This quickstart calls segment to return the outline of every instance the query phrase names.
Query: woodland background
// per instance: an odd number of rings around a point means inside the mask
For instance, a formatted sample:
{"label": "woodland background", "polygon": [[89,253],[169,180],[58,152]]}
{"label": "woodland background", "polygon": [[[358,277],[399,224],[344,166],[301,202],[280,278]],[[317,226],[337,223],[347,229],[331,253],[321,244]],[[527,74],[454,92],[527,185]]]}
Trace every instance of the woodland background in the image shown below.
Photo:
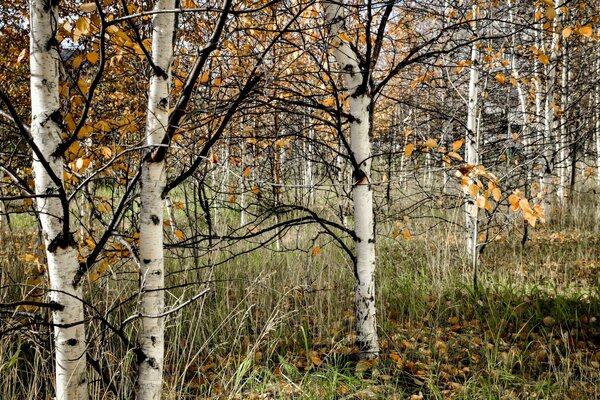
{"label": "woodland background", "polygon": [[0,2],[0,397],[4,399],[195,399],[199,398],[416,399],[596,399],[600,391],[600,238],[598,225],[600,174],[600,4],[596,1],[439,1],[188,0],[63,2],[47,0]]}

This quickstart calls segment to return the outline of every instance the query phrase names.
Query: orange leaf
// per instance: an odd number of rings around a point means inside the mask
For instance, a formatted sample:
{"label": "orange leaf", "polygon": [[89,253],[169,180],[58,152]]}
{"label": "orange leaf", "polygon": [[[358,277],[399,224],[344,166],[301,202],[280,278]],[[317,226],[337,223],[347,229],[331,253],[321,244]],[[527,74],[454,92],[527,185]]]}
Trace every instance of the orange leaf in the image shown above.
{"label": "orange leaf", "polygon": [[183,240],[184,238],[184,233],[180,230],[176,230],[174,233],[174,234],[178,240]]}
{"label": "orange leaf", "polygon": [[408,158],[411,156],[414,150],[414,144],[410,143],[409,143],[405,146],[404,153],[405,157]]}
{"label": "orange leaf", "polygon": [[412,239],[412,235],[411,234],[406,227],[402,229],[402,234],[404,238],[408,240]]}
{"label": "orange leaf", "polygon": [[463,145],[465,141],[464,139],[460,139],[452,143],[452,150],[454,151],[458,151]]}
{"label": "orange leaf", "polygon": [[591,37],[593,33],[593,29],[592,26],[588,25],[580,27],[578,31],[580,35],[587,37]]}
{"label": "orange leaf", "polygon": [[243,172],[243,176],[246,177],[248,177],[249,176],[251,171],[250,167],[246,167]]}
{"label": "orange leaf", "polygon": [[321,249],[320,246],[316,245],[318,246],[316,246],[312,249],[311,256],[315,257],[316,256],[320,254],[321,253]]}
{"label": "orange leaf", "polygon": [[432,139],[428,139],[425,143],[425,146],[428,148],[432,148],[437,146],[438,145],[436,140],[431,138]]}

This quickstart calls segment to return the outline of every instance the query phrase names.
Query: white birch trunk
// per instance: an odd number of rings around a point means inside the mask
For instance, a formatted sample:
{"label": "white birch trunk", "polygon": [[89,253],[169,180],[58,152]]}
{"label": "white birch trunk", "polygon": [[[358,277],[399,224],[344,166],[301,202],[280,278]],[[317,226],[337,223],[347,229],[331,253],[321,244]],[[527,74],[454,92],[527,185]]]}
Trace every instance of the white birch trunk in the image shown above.
{"label": "white birch trunk", "polygon": [[[55,350],[56,396],[57,400],[88,399],[86,369],[86,344],[81,285],[73,283],[79,267],[77,251],[71,232],[65,238],[64,209],[58,197],[41,197],[36,200],[46,249],[52,301],[65,307],[53,312]],[[32,115],[31,128],[32,137],[55,177],[62,180],[63,172],[63,158],[52,156],[60,142],[60,129],[56,122],[56,115],[60,116],[59,85],[59,56],[56,46],[50,44],[56,41],[58,11],[55,3],[41,0],[32,0],[30,4],[30,25],[31,111]],[[58,194],[60,189],[38,157],[34,154],[33,168],[35,177],[36,194]]]}
{"label": "white birch trunk", "polygon": [[[166,182],[165,164],[163,159],[156,161],[148,158],[142,167],[140,222],[140,280],[141,300],[140,309],[142,314],[139,341],[140,348],[144,356],[139,362],[137,400],[159,400],[161,396],[164,353],[164,317],[157,317],[164,312],[163,200],[162,195]],[[175,15],[171,13],[155,14],[153,21],[152,56],[155,65],[164,72],[160,74],[155,72],[151,78],[148,102],[146,134],[146,141],[149,146],[159,145],[162,141],[168,124],[170,85],[170,68],[173,50],[173,40]],[[175,9],[175,0],[159,0],[155,6],[156,10]]]}
{"label": "white birch trunk", "polygon": [[361,358],[376,358],[379,354],[379,347],[376,322],[375,285],[375,247],[373,197],[370,180],[371,154],[369,108],[372,100],[366,92],[361,92],[361,85],[364,79],[357,56],[346,42],[338,37],[339,33],[344,33],[344,18],[341,5],[324,1],[324,5],[327,19],[330,24],[330,38],[333,42],[334,56],[343,77],[350,103],[350,113],[353,118],[350,124],[351,138],[351,150],[359,168],[353,172],[354,231],[356,236],[355,263],[357,282],[355,290],[355,298],[357,329],[357,343],[359,347]]}
{"label": "white birch trunk", "polygon": [[[467,128],[465,142],[465,147],[466,163],[470,165],[477,165],[479,161],[478,158],[479,143],[477,118],[479,113],[478,102],[479,66],[479,52],[477,46],[477,41],[472,44],[471,58],[470,77],[469,82]],[[465,207],[466,221],[466,229],[467,233],[466,242],[467,255],[473,269],[475,286],[477,285],[476,281],[477,265],[478,261],[477,252],[478,226],[478,209],[474,200],[467,191]],[[475,15],[477,6],[473,6],[473,14]],[[469,184],[474,183],[469,179]],[[475,32],[478,28],[474,27]]]}
{"label": "white birch trunk", "polygon": [[558,170],[559,176],[559,186],[557,189],[557,196],[560,203],[564,205],[567,193],[566,188],[568,176],[568,144],[567,117],[568,101],[568,80],[569,76],[568,53],[566,45],[564,44],[562,54],[563,60],[562,60],[561,83],[561,105],[562,113],[560,117],[560,139],[557,143],[559,147],[559,166]]}
{"label": "white birch trunk", "polygon": [[[556,81],[556,67],[557,51],[559,47],[560,34],[557,30],[557,21],[561,11],[561,7],[557,7],[556,12],[557,16],[553,19],[553,32],[550,48],[549,64],[544,65],[546,84],[544,110],[544,152],[546,164],[542,181],[542,190],[544,195],[542,204],[548,219],[550,215],[550,206],[549,195],[552,190],[553,179],[552,172],[553,167],[552,163],[553,147],[556,143],[555,138],[555,124],[554,119],[555,115],[554,108],[554,96]],[[545,51],[542,39],[541,51]]]}

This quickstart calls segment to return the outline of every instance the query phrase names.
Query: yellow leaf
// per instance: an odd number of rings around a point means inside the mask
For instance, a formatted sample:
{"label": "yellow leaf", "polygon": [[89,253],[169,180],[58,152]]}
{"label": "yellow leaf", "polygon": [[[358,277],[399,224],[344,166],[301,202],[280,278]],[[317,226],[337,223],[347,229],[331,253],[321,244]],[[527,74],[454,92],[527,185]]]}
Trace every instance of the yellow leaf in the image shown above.
{"label": "yellow leaf", "polygon": [[565,27],[562,32],[562,35],[564,39],[566,39],[571,36],[572,32],[572,28],[570,27]]}
{"label": "yellow leaf", "polygon": [[447,153],[448,155],[449,156],[458,160],[461,161],[463,160],[462,156],[457,153],[453,151]]}
{"label": "yellow leaf", "polygon": [[210,77],[210,75],[208,71],[204,71],[201,76],[200,81],[201,84],[204,84],[208,82]]}
{"label": "yellow leaf", "polygon": [[409,143],[405,146],[404,153],[405,157],[408,158],[411,156],[414,150],[414,144],[410,143]]}
{"label": "yellow leaf", "polygon": [[99,58],[99,57],[98,53],[94,52],[89,52],[91,53],[86,54],[86,58],[91,64],[95,64],[98,62]]}
{"label": "yellow leaf", "polygon": [[96,282],[100,277],[100,276],[97,271],[93,271],[89,273],[88,278],[89,282]]}
{"label": "yellow leaf", "polygon": [[424,143],[424,145],[428,148],[432,148],[437,146],[438,145],[436,140],[431,138]]}
{"label": "yellow leaf", "polygon": [[540,51],[538,57],[539,61],[544,64],[546,65],[549,64],[549,59],[547,55]]}
{"label": "yellow leaf", "polygon": [[458,151],[463,145],[465,141],[464,139],[460,139],[452,143],[452,147],[453,151]]}
{"label": "yellow leaf", "polygon": [[79,9],[83,12],[94,12],[92,11],[96,10],[96,5],[94,2],[90,2],[88,3],[84,3],[80,5]]}
{"label": "yellow leaf", "polygon": [[527,199],[524,198],[519,201],[519,205],[525,216],[525,213],[531,213],[532,211],[532,210]]}
{"label": "yellow leaf", "polygon": [[318,246],[316,246],[312,249],[311,256],[315,257],[316,256],[320,254],[321,253],[321,249],[320,246],[316,245]]}
{"label": "yellow leaf", "polygon": [[220,86],[222,82],[222,78],[220,77],[216,77],[213,83],[213,84],[215,87],[219,87]]}
{"label": "yellow leaf", "polygon": [[352,41],[350,37],[345,33],[341,33],[337,36],[342,40],[347,42],[351,42]]}
{"label": "yellow leaf", "polygon": [[507,80],[506,76],[504,74],[500,73],[498,73],[497,75],[496,73],[495,79],[501,84],[505,84]]}
{"label": "yellow leaf", "polygon": [[328,97],[323,101],[323,105],[327,107],[333,107],[335,104],[335,99],[332,97]]}
{"label": "yellow leaf", "polygon": [[508,199],[509,202],[513,211],[517,211],[519,208],[519,197],[514,194],[511,194]]}
{"label": "yellow leaf", "polygon": [[81,56],[75,56],[71,63],[74,68],[79,68],[83,60],[83,57]]}
{"label": "yellow leaf", "polygon": [[80,34],[85,36],[91,33],[91,29],[90,19],[87,17],[80,17],[76,22],[76,27]]}
{"label": "yellow leaf", "polygon": [[102,154],[103,154],[105,158],[111,158],[112,156],[112,150],[108,147],[104,146],[103,148],[102,146]]}
{"label": "yellow leaf", "polygon": [[479,186],[478,186],[475,184],[470,184],[468,188],[470,196],[474,198],[478,195],[479,191]]}
{"label": "yellow leaf", "polygon": [[88,246],[90,249],[94,249],[96,246],[95,242],[90,238],[86,238],[85,241]]}
{"label": "yellow leaf", "polygon": [[180,230],[179,229],[175,231],[174,234],[178,240],[183,240],[184,238],[184,233]]}
{"label": "yellow leaf", "polygon": [[89,87],[87,83],[84,80],[80,79],[77,83],[78,88],[80,89],[83,95],[86,95],[88,91]]}
{"label": "yellow leaf", "polygon": [[499,188],[495,187],[496,188],[492,189],[492,196],[497,203],[499,201],[501,196],[501,192]]}
{"label": "yellow leaf", "polygon": [[587,37],[591,37],[593,33],[593,29],[592,26],[588,25],[580,27],[578,31],[580,35]]}
{"label": "yellow leaf", "polygon": [[404,238],[408,240],[412,239],[412,235],[411,234],[407,228],[403,228],[402,230],[402,234]]}
{"label": "yellow leaf", "polygon": [[550,20],[552,20],[557,16],[556,11],[553,6],[551,6],[547,8],[545,13],[546,17]]}
{"label": "yellow leaf", "polygon": [[248,177],[249,176],[251,171],[250,167],[246,167],[243,172],[243,176],[246,177]]}

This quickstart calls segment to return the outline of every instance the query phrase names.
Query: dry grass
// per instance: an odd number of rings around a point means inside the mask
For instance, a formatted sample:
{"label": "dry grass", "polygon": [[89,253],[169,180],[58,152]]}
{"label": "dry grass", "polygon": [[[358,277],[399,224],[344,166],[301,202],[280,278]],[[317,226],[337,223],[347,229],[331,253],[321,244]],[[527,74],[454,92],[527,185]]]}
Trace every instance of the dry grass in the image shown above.
{"label": "dry grass", "polygon": [[[277,253],[264,248],[215,268],[171,275],[167,284],[178,287],[167,292],[168,307],[176,307],[199,291],[199,285],[183,285],[201,278],[212,292],[168,318],[164,399],[234,398],[321,399],[411,398],[460,399],[596,399],[600,391],[600,248],[594,208],[577,207],[575,213],[558,213],[551,224],[530,232],[530,241],[522,249],[520,229],[505,230],[502,238],[491,243],[483,254],[479,292],[472,290],[470,273],[461,259],[461,234],[444,226],[428,230],[412,221],[411,231],[422,232],[411,240],[383,236],[379,242],[378,296],[382,357],[377,365],[357,364],[353,338],[353,276],[347,260],[334,245],[325,245],[317,257],[306,253]],[[0,336],[0,397],[4,399],[51,399],[52,388],[51,342],[48,327],[39,322]],[[134,312],[137,276],[131,265],[114,266],[112,273],[87,287],[90,317],[100,316],[115,326]],[[129,398],[134,388],[135,360],[132,351],[97,318],[88,323],[90,353],[125,398]],[[0,300],[4,303],[24,298],[32,287],[14,284],[27,282],[26,271],[32,270],[23,255],[30,252],[31,236],[24,232],[5,242],[0,264],[2,274]],[[93,399],[114,399],[93,371]],[[2,321],[1,330],[31,321],[24,316],[15,315]],[[136,323],[122,330],[135,344]],[[176,271],[188,266],[171,259],[169,268]]]}

